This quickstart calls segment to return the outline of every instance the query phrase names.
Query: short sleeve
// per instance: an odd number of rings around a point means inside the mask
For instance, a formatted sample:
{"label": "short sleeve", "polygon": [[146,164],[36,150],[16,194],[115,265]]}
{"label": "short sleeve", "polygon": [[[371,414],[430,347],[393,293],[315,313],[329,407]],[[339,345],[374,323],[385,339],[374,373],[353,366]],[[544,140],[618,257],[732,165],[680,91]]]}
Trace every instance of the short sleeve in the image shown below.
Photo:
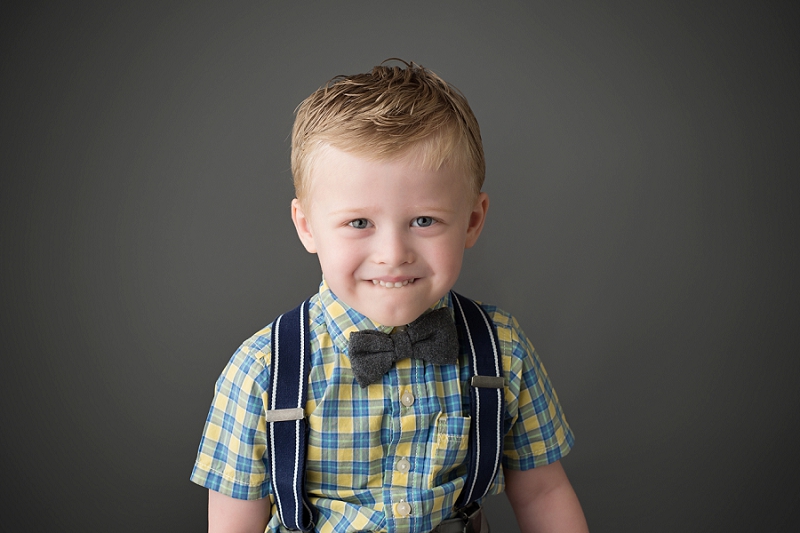
{"label": "short sleeve", "polygon": [[544,367],[533,346],[512,316],[499,312],[494,317],[508,378],[506,422],[508,429],[504,443],[503,466],[516,470],[525,470],[555,462],[567,454],[574,444],[574,436],[565,418],[557,396]]}
{"label": "short sleeve", "polygon": [[264,330],[245,342],[234,354],[217,381],[213,401],[209,411],[194,467],[190,479],[199,485],[238,499],[260,499],[269,495],[270,487],[266,465],[266,440],[264,404],[269,378],[268,369],[269,331]]}

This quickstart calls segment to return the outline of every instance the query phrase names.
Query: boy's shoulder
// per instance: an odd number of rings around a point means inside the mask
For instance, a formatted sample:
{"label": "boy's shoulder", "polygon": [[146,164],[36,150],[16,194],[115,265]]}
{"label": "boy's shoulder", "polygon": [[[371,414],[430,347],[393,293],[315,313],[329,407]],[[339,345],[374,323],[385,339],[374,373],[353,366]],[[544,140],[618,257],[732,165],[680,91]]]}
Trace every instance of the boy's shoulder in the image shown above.
{"label": "boy's shoulder", "polygon": [[494,305],[475,300],[487,314],[494,324],[497,331],[498,337],[501,342],[528,342],[521,327],[514,315]]}
{"label": "boy's shoulder", "polygon": [[508,327],[518,327],[516,320],[512,314],[500,308],[495,305],[486,303],[486,302],[475,300],[475,301],[488,315],[497,326]]}
{"label": "boy's shoulder", "polygon": [[251,382],[257,386],[261,385],[265,390],[269,380],[269,366],[271,362],[271,348],[272,324],[269,324],[241,343],[230,358],[217,381],[217,389],[234,385],[241,388],[245,381]]}
{"label": "boy's shoulder", "polygon": [[[245,370],[255,367],[268,368],[271,362],[273,325],[277,319],[284,314],[273,317],[272,321],[243,341],[236,350],[228,363],[228,367]],[[319,304],[319,299],[316,295],[310,298],[309,313],[312,335],[319,330],[320,326],[324,327],[324,320],[321,320],[321,308]]]}

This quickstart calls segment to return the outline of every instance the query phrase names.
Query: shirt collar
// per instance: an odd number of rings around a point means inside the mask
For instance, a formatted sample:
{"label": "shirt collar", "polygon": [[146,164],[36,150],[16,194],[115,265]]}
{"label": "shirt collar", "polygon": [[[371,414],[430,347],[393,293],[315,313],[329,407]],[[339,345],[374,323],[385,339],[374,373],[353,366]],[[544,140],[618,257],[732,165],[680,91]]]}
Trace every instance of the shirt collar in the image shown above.
{"label": "shirt collar", "polygon": [[[319,290],[319,297],[328,333],[333,341],[342,352],[347,353],[350,334],[355,331],[372,330],[380,331],[388,334],[393,330],[393,326],[385,326],[374,322],[366,316],[357,311],[338,298],[330,289],[327,283],[323,278]],[[429,311],[444,307],[452,308],[450,292],[449,292],[430,307]]]}

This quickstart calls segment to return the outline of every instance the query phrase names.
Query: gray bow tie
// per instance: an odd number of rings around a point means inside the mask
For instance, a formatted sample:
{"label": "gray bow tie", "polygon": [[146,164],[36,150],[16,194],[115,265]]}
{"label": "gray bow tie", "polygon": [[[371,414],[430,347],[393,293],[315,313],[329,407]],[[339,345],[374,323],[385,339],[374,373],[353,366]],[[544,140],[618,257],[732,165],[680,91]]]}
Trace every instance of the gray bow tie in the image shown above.
{"label": "gray bow tie", "polygon": [[434,364],[452,364],[457,361],[459,350],[458,338],[455,325],[447,308],[441,308],[424,315],[405,327],[398,327],[390,334],[372,330],[354,332],[350,334],[349,353],[353,374],[362,388],[381,380],[383,375],[388,372],[395,361],[410,357],[421,359]]}

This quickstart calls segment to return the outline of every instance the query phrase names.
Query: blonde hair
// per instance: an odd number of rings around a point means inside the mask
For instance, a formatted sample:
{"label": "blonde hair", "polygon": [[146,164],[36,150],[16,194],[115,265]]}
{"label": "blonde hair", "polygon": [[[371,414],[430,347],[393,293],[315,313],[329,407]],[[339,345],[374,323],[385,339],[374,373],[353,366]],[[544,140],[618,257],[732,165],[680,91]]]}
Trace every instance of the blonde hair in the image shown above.
{"label": "blonde hair", "polygon": [[470,180],[469,187],[476,196],[480,192],[485,176],[485,163],[479,126],[463,94],[434,73],[419,65],[400,60],[406,67],[384,66],[388,59],[368,73],[335,77],[308,97],[298,106],[292,136],[292,171],[297,199],[302,200],[308,192],[309,177],[315,156],[321,147],[328,146],[356,155],[378,160],[403,157],[413,147],[421,147],[422,166],[437,169],[447,164],[463,171]]}

